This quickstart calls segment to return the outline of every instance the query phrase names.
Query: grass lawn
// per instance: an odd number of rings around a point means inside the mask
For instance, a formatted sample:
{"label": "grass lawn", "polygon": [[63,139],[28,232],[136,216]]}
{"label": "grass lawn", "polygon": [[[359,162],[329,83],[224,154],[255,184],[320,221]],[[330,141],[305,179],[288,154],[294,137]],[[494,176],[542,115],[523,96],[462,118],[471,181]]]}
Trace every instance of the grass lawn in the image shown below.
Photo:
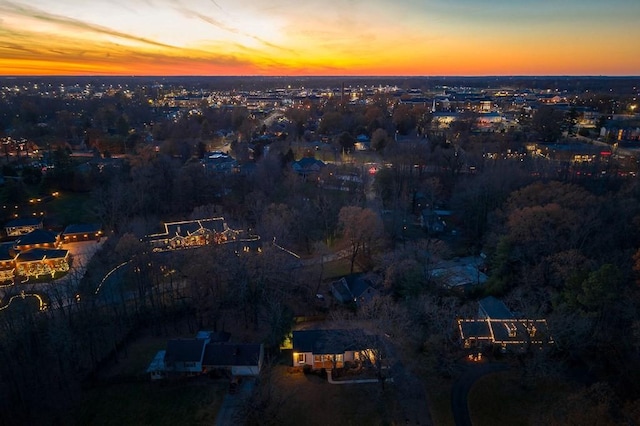
{"label": "grass lawn", "polygon": [[95,388],[88,391],[83,399],[80,409],[75,413],[73,423],[81,425],[112,425],[116,426],[135,425],[171,426],[176,425],[209,425],[214,423],[218,410],[228,386],[227,382],[206,380],[184,381],[172,383],[152,383],[146,382],[121,384]]}
{"label": "grass lawn", "polygon": [[[324,272],[323,276],[324,280],[332,280],[350,274],[350,267],[351,265],[350,260],[345,258],[325,263],[324,268]],[[357,264],[354,264],[354,273],[361,272]]]}
{"label": "grass lawn", "polygon": [[159,350],[166,349],[168,338],[164,336],[157,337],[149,336],[138,338],[133,344],[128,345],[126,350],[120,350],[118,362],[114,364],[107,370],[105,375],[110,377],[135,376],[144,375],[149,364],[155,355]]}
{"label": "grass lawn", "polygon": [[559,380],[551,380],[532,383],[524,387],[519,371],[506,371],[484,377],[474,384],[469,395],[469,407],[472,423],[477,426],[491,426],[500,424],[514,426],[532,425],[536,421],[527,414],[542,413],[559,400],[565,399],[570,389],[568,384]]}
{"label": "grass lawn", "polygon": [[395,391],[392,384],[388,384],[383,395],[378,383],[335,385],[328,383],[325,379],[313,374],[304,375],[300,370],[294,370],[284,366],[277,366],[274,370],[276,388],[279,393],[275,399],[280,404],[277,416],[277,423],[281,425],[330,425],[334,426],[347,425],[374,425],[393,424],[393,417],[397,404],[395,396]]}
{"label": "grass lawn", "polygon": [[47,211],[47,216],[51,217],[55,222],[65,226],[74,223],[91,223],[97,221],[96,217],[89,211],[90,197],[90,193],[81,193],[63,192],[57,197],[44,205]]}
{"label": "grass lawn", "polygon": [[455,426],[451,406],[451,389],[452,385],[451,380],[433,378],[429,378],[426,388],[428,395],[429,407],[434,425],[439,426]]}

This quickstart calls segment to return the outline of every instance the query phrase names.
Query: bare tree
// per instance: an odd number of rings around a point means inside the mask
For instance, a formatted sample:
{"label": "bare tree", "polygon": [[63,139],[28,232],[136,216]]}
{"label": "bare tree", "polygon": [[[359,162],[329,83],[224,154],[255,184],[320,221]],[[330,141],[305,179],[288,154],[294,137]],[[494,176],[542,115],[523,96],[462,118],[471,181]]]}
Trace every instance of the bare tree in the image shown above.
{"label": "bare tree", "polygon": [[372,210],[355,206],[348,206],[341,209],[339,215],[339,223],[342,229],[343,237],[350,243],[350,271],[353,273],[355,261],[359,255],[370,259],[373,249],[380,245],[383,234],[383,226],[381,218]]}

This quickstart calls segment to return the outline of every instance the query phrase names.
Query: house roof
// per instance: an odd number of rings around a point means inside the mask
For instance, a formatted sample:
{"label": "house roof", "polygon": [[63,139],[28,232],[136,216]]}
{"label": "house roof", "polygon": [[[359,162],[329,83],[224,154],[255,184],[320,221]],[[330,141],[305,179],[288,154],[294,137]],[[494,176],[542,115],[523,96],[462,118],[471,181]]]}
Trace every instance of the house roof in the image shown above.
{"label": "house roof", "polygon": [[102,228],[100,224],[94,224],[72,224],[67,226],[63,232],[63,234],[94,234],[101,231]]}
{"label": "house roof", "polygon": [[316,159],[312,157],[304,157],[299,160],[294,162],[292,165],[295,170],[302,171],[316,171],[325,166],[325,164],[323,161]]}
{"label": "house roof", "polygon": [[202,361],[204,347],[205,345],[205,341],[200,339],[173,339],[168,341],[165,357],[165,361],[168,363],[183,362],[198,362]]}
{"label": "house roof", "polygon": [[57,242],[58,233],[41,229],[36,229],[20,237],[15,243],[15,245],[23,245],[46,244],[51,244]]}
{"label": "house roof", "polygon": [[18,218],[10,221],[5,224],[5,228],[15,227],[30,226],[34,226],[38,225],[42,223],[42,219],[40,218]]}
{"label": "house roof", "polygon": [[365,294],[368,291],[372,289],[372,283],[369,279],[362,275],[352,277],[350,276],[346,277],[349,288],[354,297],[359,298]]}
{"label": "house roof", "polygon": [[487,340],[494,343],[507,344],[538,344],[553,343],[546,320],[542,319],[525,319],[516,318],[501,300],[489,295],[479,301],[479,317],[474,319],[458,319],[458,325],[461,336],[464,340],[469,339]]}
{"label": "house roof", "polygon": [[199,331],[196,335],[196,339],[208,339],[209,343],[218,342],[228,342],[230,338],[231,334],[227,332],[219,331],[220,332],[208,331]]}
{"label": "house roof", "polygon": [[13,243],[9,242],[10,243],[1,243],[0,246],[0,261],[5,261],[12,260],[15,258],[15,254],[10,251],[13,247]]}
{"label": "house roof", "polygon": [[488,276],[479,270],[484,261],[481,257],[466,257],[464,258],[458,258],[448,261],[438,262],[433,268],[430,273],[432,277],[441,280],[443,285],[452,288],[483,284],[487,281]]}
{"label": "house roof", "polygon": [[336,293],[338,297],[343,303],[353,299],[353,296],[344,277],[339,280],[332,283],[332,290]]}
{"label": "house roof", "polygon": [[156,371],[161,371],[165,370],[165,361],[166,350],[161,350],[159,351],[158,351],[149,365],[146,371],[148,373],[150,373]]}
{"label": "house roof", "polygon": [[68,250],[58,249],[35,248],[37,249],[32,249],[19,253],[15,260],[18,262],[22,262],[41,261],[45,259],[62,259],[66,258],[68,254]]}
{"label": "house roof", "polygon": [[301,330],[292,332],[293,352],[310,352],[316,354],[333,354],[344,353],[345,351],[363,349],[357,347],[358,341],[360,337],[364,336],[363,330]]}
{"label": "house roof", "polygon": [[492,296],[489,296],[484,298],[479,301],[479,308],[481,312],[485,314],[487,318],[492,319],[497,319],[501,320],[508,319],[513,319],[514,316],[510,310],[506,306],[502,301]]}
{"label": "house roof", "polygon": [[343,300],[348,300],[357,299],[362,297],[372,295],[377,292],[373,286],[372,281],[363,274],[360,273],[356,274],[351,274],[343,277],[339,280],[332,283],[332,287],[339,293]]}
{"label": "house roof", "polygon": [[211,218],[209,219],[204,219],[165,223],[166,234],[170,236],[180,235],[181,236],[187,236],[201,229],[205,229],[210,231],[219,232],[224,231],[224,218]]}
{"label": "house roof", "polygon": [[473,338],[483,340],[491,340],[492,332],[488,321],[460,320],[459,324],[461,336],[463,338]]}
{"label": "house roof", "polygon": [[262,344],[252,344],[244,343],[240,344],[234,343],[210,343],[206,345],[203,360],[203,365],[215,367],[232,366],[252,366],[259,365]]}

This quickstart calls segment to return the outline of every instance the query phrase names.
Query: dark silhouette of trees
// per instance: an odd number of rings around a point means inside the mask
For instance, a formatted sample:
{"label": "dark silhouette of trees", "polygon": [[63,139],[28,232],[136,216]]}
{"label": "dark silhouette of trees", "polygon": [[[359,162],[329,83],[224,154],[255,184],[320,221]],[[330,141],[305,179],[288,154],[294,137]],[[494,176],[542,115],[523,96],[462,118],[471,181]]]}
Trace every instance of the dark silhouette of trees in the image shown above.
{"label": "dark silhouette of trees", "polygon": [[542,141],[547,142],[554,142],[561,136],[563,127],[564,114],[551,106],[547,105],[543,105],[534,113],[531,122],[532,129],[537,132]]}

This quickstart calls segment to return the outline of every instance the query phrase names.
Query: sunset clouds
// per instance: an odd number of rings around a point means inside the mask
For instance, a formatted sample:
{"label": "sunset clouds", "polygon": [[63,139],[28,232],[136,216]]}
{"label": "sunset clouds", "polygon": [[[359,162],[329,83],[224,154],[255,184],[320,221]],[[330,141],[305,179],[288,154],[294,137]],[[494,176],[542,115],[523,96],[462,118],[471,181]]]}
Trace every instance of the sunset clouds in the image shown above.
{"label": "sunset clouds", "polygon": [[439,75],[545,74],[640,75],[640,56],[636,52],[639,33],[640,1],[618,0],[607,2],[564,0],[512,1],[452,0],[369,0],[286,1],[240,0],[58,0],[0,1],[0,75],[36,74],[211,75]]}

